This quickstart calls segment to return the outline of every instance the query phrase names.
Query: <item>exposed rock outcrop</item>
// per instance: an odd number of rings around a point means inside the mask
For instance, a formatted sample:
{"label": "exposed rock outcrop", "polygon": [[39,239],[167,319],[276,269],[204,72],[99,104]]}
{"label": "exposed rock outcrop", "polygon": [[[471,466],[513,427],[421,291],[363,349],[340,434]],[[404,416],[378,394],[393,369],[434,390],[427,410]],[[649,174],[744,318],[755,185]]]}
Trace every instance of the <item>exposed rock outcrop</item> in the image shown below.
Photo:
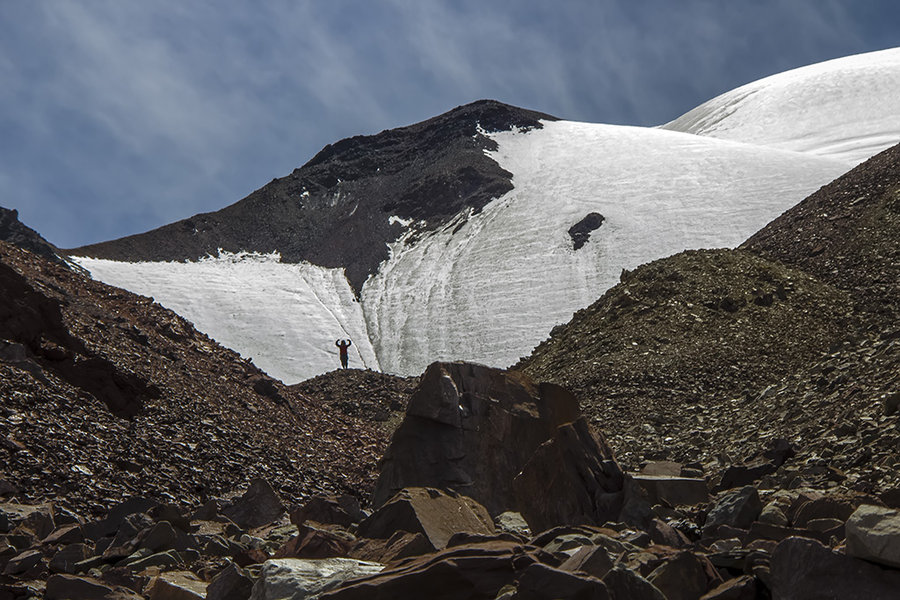
{"label": "exposed rock outcrop", "polygon": [[[529,473],[521,480],[519,497],[540,491],[546,483],[537,481],[557,457],[578,458],[576,470],[562,479],[571,491],[580,490],[576,505],[565,507],[569,517],[595,510],[612,510],[615,502],[587,500],[602,488],[605,493],[614,494],[621,489],[621,475],[609,449],[601,439],[589,431],[585,422],[560,431],[560,427],[576,422],[580,416],[577,399],[561,387],[551,384],[536,384],[524,374],[464,363],[434,363],[427,369],[409,403],[406,415],[381,463],[381,470],[372,501],[377,508],[403,487],[429,487],[454,490],[483,504],[494,515],[518,508],[519,502],[513,480],[533,460]],[[585,483],[588,489],[581,490],[576,473],[579,468],[590,474],[591,482]],[[535,503],[534,514],[546,512],[549,502],[540,510]],[[541,451],[542,444],[549,441],[549,445]]]}

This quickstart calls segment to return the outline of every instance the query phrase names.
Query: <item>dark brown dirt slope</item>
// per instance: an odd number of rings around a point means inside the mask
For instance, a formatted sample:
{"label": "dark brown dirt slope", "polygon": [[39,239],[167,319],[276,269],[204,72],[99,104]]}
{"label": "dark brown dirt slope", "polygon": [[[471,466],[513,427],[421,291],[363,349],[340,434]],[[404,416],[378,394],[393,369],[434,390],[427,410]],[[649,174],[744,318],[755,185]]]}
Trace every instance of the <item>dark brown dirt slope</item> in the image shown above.
{"label": "dark brown dirt slope", "polygon": [[359,419],[328,412],[302,395],[267,377],[249,362],[195,330],[185,320],[148,299],[96,282],[0,241],[0,485],[0,494],[11,494],[22,502],[56,498],[83,513],[99,511],[124,497],[138,495],[192,504],[242,488],[254,477],[265,477],[290,503],[316,492],[343,491],[366,497],[374,481],[376,461],[386,447],[385,435]]}
{"label": "dark brown dirt slope", "polygon": [[817,358],[842,336],[853,321],[848,295],[802,273],[737,250],[689,251],[644,265],[629,273],[592,306],[576,313],[570,323],[557,329],[529,357],[516,366],[534,377],[564,385],[581,396],[584,410],[607,435],[624,465],[634,468],[643,460],[664,457],[683,460],[706,460],[716,455],[720,441],[684,417],[698,410],[751,400],[762,390]]}
{"label": "dark brown dirt slope", "polygon": [[802,270],[851,294],[858,310],[867,313],[867,318],[878,324],[895,324],[900,318],[898,298],[900,294],[900,144],[877,155],[820,190],[786,212],[748,240],[741,247],[765,257]]}
{"label": "dark brown dirt slope", "polygon": [[468,209],[478,212],[491,200],[512,189],[511,176],[483,152],[497,145],[481,132],[539,127],[541,119],[552,120],[556,118],[487,99],[459,107],[423,122],[369,136],[355,136],[325,147],[313,159],[286,177],[276,179],[244,199],[217,212],[200,214],[149,232],[71,250],[69,254],[119,260],[186,260],[217,253],[219,248],[229,251],[279,252],[284,262],[308,261],[324,267],[344,267],[351,284],[358,292],[367,278],[388,255],[387,243],[396,240],[406,229],[389,218],[395,216],[415,221],[417,229],[432,230],[443,226]]}
{"label": "dark brown dirt slope", "polygon": [[377,426],[390,436],[402,420],[410,396],[418,385],[419,377],[401,377],[368,370],[349,369],[332,371],[291,386],[290,389],[299,393],[330,413],[335,414],[342,414],[361,419]]}

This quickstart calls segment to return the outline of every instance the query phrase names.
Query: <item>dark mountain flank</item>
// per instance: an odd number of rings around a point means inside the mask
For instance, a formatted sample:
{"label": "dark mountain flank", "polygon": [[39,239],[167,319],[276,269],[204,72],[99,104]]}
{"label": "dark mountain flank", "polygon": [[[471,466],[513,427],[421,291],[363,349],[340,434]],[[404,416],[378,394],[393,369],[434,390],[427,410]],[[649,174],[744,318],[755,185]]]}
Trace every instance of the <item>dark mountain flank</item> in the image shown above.
{"label": "dark mountain flank", "polygon": [[481,132],[540,127],[539,120],[556,118],[489,100],[485,100],[462,106],[427,121],[373,135],[348,138],[328,146],[291,175],[277,179],[238,202],[217,212],[200,214],[142,234],[70,250],[73,255],[123,260],[184,260],[215,254],[217,250],[270,252],[278,251],[285,262],[307,261],[324,267],[345,267],[349,281],[356,291],[388,256],[387,243],[394,241],[406,230],[400,223],[390,221],[391,216],[412,220],[424,231],[444,226],[463,210],[480,211],[489,201],[512,189],[511,175],[484,154],[497,146]]}
{"label": "dark mountain flank", "polygon": [[900,295],[900,144],[877,155],[812,195],[779,217],[749,239],[741,247],[765,257],[803,270],[851,294],[858,308],[880,323],[896,324],[900,318],[897,299]]}

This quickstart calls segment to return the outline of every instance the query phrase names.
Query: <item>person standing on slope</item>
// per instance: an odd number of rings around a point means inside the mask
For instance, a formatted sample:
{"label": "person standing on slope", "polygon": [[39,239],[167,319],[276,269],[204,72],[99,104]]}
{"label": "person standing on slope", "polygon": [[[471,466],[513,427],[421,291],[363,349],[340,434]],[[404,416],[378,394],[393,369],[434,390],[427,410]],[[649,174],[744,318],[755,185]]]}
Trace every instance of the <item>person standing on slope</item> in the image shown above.
{"label": "person standing on slope", "polygon": [[343,370],[348,368],[348,349],[352,344],[351,340],[347,339],[348,340],[336,340],[335,345],[340,349],[340,359]]}

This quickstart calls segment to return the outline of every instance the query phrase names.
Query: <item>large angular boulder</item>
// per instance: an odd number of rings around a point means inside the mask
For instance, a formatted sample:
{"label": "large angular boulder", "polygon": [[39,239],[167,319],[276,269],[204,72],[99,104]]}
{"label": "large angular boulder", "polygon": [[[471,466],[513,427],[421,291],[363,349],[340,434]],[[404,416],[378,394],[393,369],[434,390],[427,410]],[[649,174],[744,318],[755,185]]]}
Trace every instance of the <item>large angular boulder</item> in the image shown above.
{"label": "large angular boulder", "polygon": [[709,492],[706,480],[701,478],[692,478],[677,476],[656,475],[643,473],[639,475],[632,475],[632,479],[647,493],[648,500],[653,504],[659,504],[664,503],[672,506],[681,505],[687,505],[692,506],[709,502]]}
{"label": "large angular boulder", "polygon": [[850,516],[845,525],[847,554],[896,568],[900,568],[900,511],[872,505],[862,505]]}
{"label": "large angular boulder", "polygon": [[763,507],[757,490],[752,486],[745,487],[728,491],[717,498],[710,510],[703,528],[703,535],[714,535],[718,527],[724,525],[741,529],[748,529],[761,513]]}
{"label": "large angular boulder", "polygon": [[398,428],[382,461],[381,472],[372,497],[372,506],[379,507],[404,487],[429,487],[454,490],[480,502],[493,516],[516,507],[513,479],[522,469],[540,445],[555,435],[558,427],[576,420],[581,415],[577,399],[565,389],[549,383],[537,383],[522,373],[466,363],[434,363],[428,367],[409,402],[404,420]]}
{"label": "large angular boulder", "polygon": [[583,417],[575,421],[558,427],[553,436],[538,447],[513,482],[517,505],[532,531],[543,531],[555,526],[584,524],[599,525],[616,519],[623,505],[624,474],[614,460],[611,450],[602,438],[591,430]]}
{"label": "large angular boulder", "polygon": [[887,569],[862,560],[834,552],[815,540],[797,537],[791,537],[779,543],[771,557],[768,583],[773,597],[795,600],[817,600],[826,599],[845,600],[856,599],[863,600],[896,598],[900,585],[900,571]]}
{"label": "large angular boulder", "polygon": [[409,559],[374,576],[366,577],[323,595],[321,600],[370,600],[374,598],[428,598],[432,600],[455,600],[461,598],[476,598],[493,599],[503,587],[514,583],[529,566],[539,561],[539,550],[517,543],[502,541],[492,541],[448,548],[439,552]]}
{"label": "large angular boulder", "polygon": [[494,523],[485,508],[470,498],[451,492],[445,492],[431,488],[408,488],[401,491],[359,525],[358,532],[359,537],[387,539],[399,531],[423,534],[435,550],[443,549],[451,537],[458,532],[465,532],[490,535],[495,533]]}
{"label": "large angular boulder", "polygon": [[286,510],[280,498],[268,482],[262,479],[256,479],[251,482],[247,491],[230,506],[223,510],[223,514],[240,526],[250,529],[268,524],[278,519]]}

